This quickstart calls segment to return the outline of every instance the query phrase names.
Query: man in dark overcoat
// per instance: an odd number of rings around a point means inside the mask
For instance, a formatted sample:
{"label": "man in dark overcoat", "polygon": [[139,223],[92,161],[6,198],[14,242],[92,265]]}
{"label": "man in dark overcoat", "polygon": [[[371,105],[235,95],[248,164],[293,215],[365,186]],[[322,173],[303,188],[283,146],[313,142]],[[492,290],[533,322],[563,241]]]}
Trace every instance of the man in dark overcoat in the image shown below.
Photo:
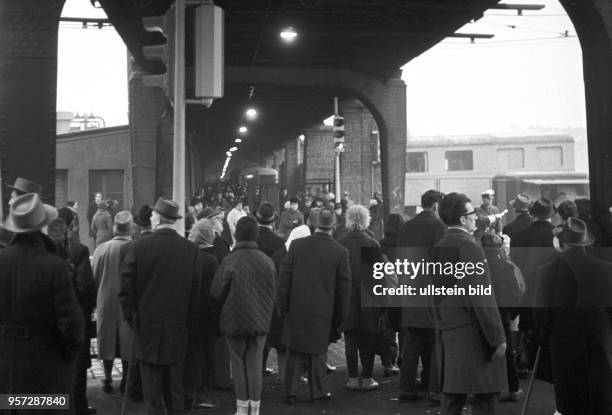
{"label": "man in dark overcoat", "polygon": [[82,311],[84,326],[84,344],[77,353],[73,394],[75,409],[78,415],[95,413],[95,409],[89,406],[87,398],[87,369],[91,367],[90,343],[93,330],[89,329],[93,323],[91,317],[96,304],[96,288],[89,256],[89,249],[78,241],[70,238],[73,234],[75,217],[71,209],[66,206],[58,210],[59,218],[63,220],[67,226],[66,235],[68,240],[65,246],[68,248],[67,256],[74,268],[72,272],[78,301]]}
{"label": "man in dark overcoat", "polygon": [[536,297],[538,308],[539,321],[544,329],[544,336],[549,341],[553,381],[555,388],[557,410],[564,415],[579,415],[612,414],[612,263],[589,255],[585,248],[595,242],[595,238],[588,230],[588,224],[577,218],[569,218],[563,227],[554,230],[563,251],[552,260],[538,269],[539,281]]}
{"label": "man in dark overcoat", "polygon": [[[520,269],[524,277],[525,283],[525,292],[522,302],[522,306],[519,312],[519,330],[521,334],[521,341],[524,351],[523,370],[531,369],[535,360],[538,339],[533,315],[534,311],[535,295],[537,284],[537,268],[551,260],[555,252],[553,245],[553,232],[554,226],[551,221],[554,211],[554,204],[549,200],[542,197],[535,201],[531,207],[530,212],[535,221],[526,229],[516,234],[510,250],[510,257]],[[548,380],[549,374],[540,374],[541,379]],[[548,365],[541,361],[540,370],[544,368]]]}
{"label": "man in dark overcoat", "polygon": [[[437,383],[435,357],[431,359],[435,348],[435,334],[431,320],[427,310],[426,298],[419,296],[414,299],[421,302],[420,306],[411,303],[409,307],[403,307],[401,311],[401,350],[402,362],[400,376],[400,399],[410,401],[422,398],[416,391],[416,379],[419,357],[424,368],[421,373],[421,383],[429,392],[432,399],[438,398],[434,394],[440,391]],[[421,205],[424,210],[412,219],[403,224],[398,237],[398,245],[402,247],[411,247],[404,253],[416,255],[411,260],[415,262],[428,258],[434,245],[447,234],[447,227],[440,219],[438,213],[439,204],[444,194],[435,190],[429,190],[421,196]]]}
{"label": "man in dark overcoat", "polygon": [[83,319],[66,262],[55,255],[55,244],[40,230],[57,217],[57,210],[51,206],[43,204],[38,194],[30,193],[15,198],[7,216],[3,221],[3,227],[16,234],[10,245],[0,251],[0,394],[70,394],[74,371],[74,359],[83,342]]}
{"label": "man in dark overcoat", "polygon": [[154,230],[153,235],[138,240],[128,246],[126,256],[122,264],[121,273],[122,286],[119,295],[124,317],[135,332],[136,357],[140,362],[143,391],[149,414],[164,414],[163,398],[169,415],[178,415],[183,413],[184,400],[183,391],[183,366],[185,358],[188,334],[191,324],[190,318],[196,310],[199,290],[198,281],[198,248],[175,231],[174,224],[180,217],[177,204],[173,201],[159,198],[153,209],[151,223]]}
{"label": "man in dark overcoat", "polygon": [[[254,214],[258,224],[258,237],[256,242],[258,249],[266,254],[270,258],[278,251],[284,247],[285,242],[283,238],[275,234],[273,226],[278,217],[274,210],[274,208],[269,202],[262,202]],[[266,366],[270,349],[271,349],[270,340],[270,336],[267,336],[263,354],[263,363],[264,373],[271,374],[273,371]],[[281,362],[279,362],[279,370],[280,368]]]}
{"label": "man in dark overcoat", "polygon": [[517,194],[514,200],[510,201],[509,204],[514,208],[516,216],[512,222],[504,226],[502,230],[502,233],[509,236],[511,246],[515,246],[515,236],[520,232],[528,228],[534,222],[528,211],[530,201],[528,196],[521,194]]}
{"label": "man in dark overcoat", "polygon": [[466,295],[435,295],[430,297],[431,310],[437,335],[437,351],[442,392],[443,392],[441,415],[461,414],[468,395],[473,393],[472,411],[474,415],[494,414],[500,391],[507,389],[505,353],[507,345],[503,327],[494,295],[471,295],[467,290],[469,285],[491,286],[491,280],[482,248],[474,241],[473,235],[476,225],[476,211],[466,195],[458,193],[449,193],[440,203],[439,213],[442,220],[449,228],[447,235],[436,244],[432,252],[431,260],[443,264],[450,263],[457,267],[461,264],[472,264],[473,269],[481,268],[483,272],[460,276],[456,271],[451,275],[434,275],[431,279],[431,284],[437,288],[458,286],[466,289]]}
{"label": "man in dark overcoat", "polygon": [[315,233],[311,236],[293,241],[286,256],[280,265],[278,305],[282,315],[286,315],[283,342],[287,349],[287,355],[285,383],[288,403],[292,403],[295,399],[301,372],[302,361],[306,359],[308,368],[310,393],[312,399],[329,399],[330,395],[324,391],[322,380],[325,370],[326,354],[331,334],[337,330],[347,317],[349,308],[351,279],[348,250],[333,240],[332,234],[335,223],[335,215],[333,209],[323,208],[316,214]]}

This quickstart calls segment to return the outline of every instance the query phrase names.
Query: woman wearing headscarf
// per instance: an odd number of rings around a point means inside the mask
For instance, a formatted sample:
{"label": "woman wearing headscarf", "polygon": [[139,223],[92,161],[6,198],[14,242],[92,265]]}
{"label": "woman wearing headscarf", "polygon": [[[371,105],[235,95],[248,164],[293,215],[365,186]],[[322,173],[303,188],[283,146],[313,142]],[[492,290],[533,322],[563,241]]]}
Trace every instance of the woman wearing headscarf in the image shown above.
{"label": "woman wearing headscarf", "polygon": [[[276,305],[275,305],[273,313],[271,326],[268,335],[268,339],[271,347],[276,349],[277,353],[278,369],[278,379],[279,383],[284,383],[285,373],[285,360],[286,354],[285,347],[282,343],[282,339],[284,320],[281,316]],[[287,240],[282,248],[277,251],[272,255],[272,259],[275,265],[278,274],[280,270],[280,266],[281,262],[286,255],[292,242],[295,240],[306,237],[311,235],[310,228],[306,225],[300,225],[291,231]]]}
{"label": "woman wearing headscarf", "polygon": [[[346,227],[348,232],[336,242],[349,249],[350,266],[352,278],[349,314],[342,327],[345,338],[345,350],[349,377],[347,387],[353,390],[375,390],[379,385],[372,377],[375,349],[381,335],[381,318],[385,309],[378,307],[362,307],[362,294],[371,293],[374,281],[372,277],[373,262],[384,262],[382,251],[378,242],[369,235],[367,231],[370,221],[370,212],[363,205],[354,205],[347,210],[346,217]],[[362,365],[362,377],[358,378],[358,361],[360,357]],[[362,255],[362,248],[371,248],[366,255]],[[364,300],[374,300],[372,297]]]}
{"label": "woman wearing headscarf", "polygon": [[220,334],[218,328],[218,313],[210,299],[210,286],[217,270],[218,264],[213,243],[216,235],[213,223],[207,219],[199,219],[191,228],[188,239],[199,248],[198,258],[200,274],[200,301],[194,329],[189,335],[189,341],[185,364],[184,382],[185,398],[185,409],[204,409],[211,410],[218,407],[218,403],[205,400],[205,392],[213,373],[215,358],[215,343]]}

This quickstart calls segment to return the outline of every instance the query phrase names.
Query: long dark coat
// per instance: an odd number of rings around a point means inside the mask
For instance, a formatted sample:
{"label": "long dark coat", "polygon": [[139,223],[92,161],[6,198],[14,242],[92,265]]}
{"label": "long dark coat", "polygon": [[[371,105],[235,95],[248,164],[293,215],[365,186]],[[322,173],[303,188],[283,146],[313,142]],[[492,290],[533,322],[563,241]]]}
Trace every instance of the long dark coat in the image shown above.
{"label": "long dark coat", "polygon": [[[413,257],[411,260],[417,262],[424,258],[428,258],[431,254],[433,247],[437,243],[447,234],[448,228],[432,210],[425,210],[403,224],[398,235],[398,245],[402,247],[408,247],[413,248],[405,251],[403,258],[410,259],[409,256]],[[401,327],[433,328],[432,322],[427,309],[427,302],[425,297],[417,296],[418,297],[408,299],[413,303],[408,307],[403,307],[401,315]],[[426,282],[424,278],[420,281],[416,281],[417,286],[421,283]]]}
{"label": "long dark coat", "polygon": [[[349,250],[350,267],[352,280],[349,313],[347,318],[342,327],[342,331],[359,331],[369,333],[375,333],[380,331],[379,322],[380,317],[383,313],[385,309],[378,307],[362,307],[362,296],[369,296],[363,299],[370,305],[375,300],[372,290],[373,286],[378,283],[373,277],[373,262],[384,262],[381,248],[377,241],[372,238],[364,231],[352,230],[340,238],[337,242]],[[363,255],[362,248],[372,248],[371,255]]]}
{"label": "long dark coat", "polygon": [[336,331],[347,318],[350,298],[351,277],[348,250],[334,241],[330,235],[318,232],[308,237],[295,240],[291,244],[289,251],[281,263],[281,269],[279,277],[279,288],[278,303],[281,314],[286,315],[283,342],[289,350],[316,355],[326,354],[332,331]]}
{"label": "long dark coat", "polygon": [[121,288],[119,296],[123,314],[128,321],[132,321],[135,315],[139,317],[139,326],[135,333],[136,358],[151,363],[161,365],[171,365],[183,360],[186,349],[188,330],[194,322],[188,317],[193,317],[197,304],[199,292],[199,275],[198,249],[195,245],[179,235],[173,229],[163,228],[154,231],[152,235],[128,245],[126,256],[121,266]]}
{"label": "long dark coat", "polygon": [[612,413],[612,263],[589,255],[585,251],[578,248],[564,252],[538,269],[540,283],[537,290],[537,305],[545,308],[538,308],[539,320],[549,344],[552,369],[552,376],[555,387],[557,409],[562,413],[578,413],[589,415]]}
{"label": "long dark coat", "polygon": [[523,298],[523,307],[520,311],[520,327],[521,331],[528,331],[534,329],[533,315],[533,308],[535,301],[535,293],[538,282],[537,279],[537,271],[538,267],[546,263],[552,259],[556,252],[553,247],[553,233],[554,225],[548,221],[536,220],[526,229],[516,234],[514,242],[511,246],[510,254],[511,258],[520,269],[525,280],[525,285],[526,289]]}
{"label": "long dark coat", "polygon": [[[506,340],[496,301],[494,296],[467,295],[434,296],[431,300],[435,328],[437,332],[437,349],[438,367],[440,371],[441,389],[444,393],[468,394],[473,393],[495,393],[507,389],[506,362],[503,357],[492,361],[491,357],[495,348]],[[472,236],[460,229],[451,228],[446,236],[435,245],[431,260],[443,263],[471,262],[475,264],[486,261],[482,248],[476,244]],[[431,283],[436,286],[443,285],[465,287],[470,284],[481,284],[487,286],[492,284],[487,266],[483,275],[475,276],[467,276],[462,279],[456,279],[452,276],[437,275],[431,278]]]}
{"label": "long dark coat", "polygon": [[[41,233],[18,234],[10,246],[0,250],[0,325],[5,333],[0,334],[0,393],[43,393],[66,394],[71,392],[73,371],[72,366],[75,355],[83,343],[83,318],[66,262],[49,251],[56,249],[50,239]],[[9,329],[10,325],[20,326],[29,330],[29,337],[19,338]]]}

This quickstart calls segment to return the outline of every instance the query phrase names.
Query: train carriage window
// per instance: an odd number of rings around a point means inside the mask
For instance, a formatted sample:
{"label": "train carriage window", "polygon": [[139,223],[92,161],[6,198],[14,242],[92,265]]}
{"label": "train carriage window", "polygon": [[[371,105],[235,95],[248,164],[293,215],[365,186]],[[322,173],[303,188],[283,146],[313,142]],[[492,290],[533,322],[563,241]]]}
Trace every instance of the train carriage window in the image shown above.
{"label": "train carriage window", "polygon": [[428,161],[427,152],[408,152],[406,160],[406,171],[410,173],[424,172],[428,172]]}
{"label": "train carriage window", "polygon": [[473,170],[473,154],[472,150],[462,150],[458,151],[446,151],[445,153],[446,171]]}
{"label": "train carriage window", "polygon": [[521,168],[525,168],[524,159],[524,152],[523,148],[510,148],[508,149],[498,149],[498,167],[503,170]]}
{"label": "train carriage window", "polygon": [[563,166],[563,152],[561,146],[551,146],[547,147],[536,147],[536,166],[539,168],[557,168]]}

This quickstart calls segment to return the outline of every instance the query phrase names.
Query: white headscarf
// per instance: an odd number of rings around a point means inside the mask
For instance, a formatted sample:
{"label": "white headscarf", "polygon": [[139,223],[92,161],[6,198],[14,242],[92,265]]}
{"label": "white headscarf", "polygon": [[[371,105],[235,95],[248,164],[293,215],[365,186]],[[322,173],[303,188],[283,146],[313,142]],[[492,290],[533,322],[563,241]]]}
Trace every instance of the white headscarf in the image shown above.
{"label": "white headscarf", "polygon": [[306,225],[300,225],[292,230],[286,242],[285,243],[286,250],[288,251],[290,247],[292,241],[309,236],[311,235],[310,228]]}

